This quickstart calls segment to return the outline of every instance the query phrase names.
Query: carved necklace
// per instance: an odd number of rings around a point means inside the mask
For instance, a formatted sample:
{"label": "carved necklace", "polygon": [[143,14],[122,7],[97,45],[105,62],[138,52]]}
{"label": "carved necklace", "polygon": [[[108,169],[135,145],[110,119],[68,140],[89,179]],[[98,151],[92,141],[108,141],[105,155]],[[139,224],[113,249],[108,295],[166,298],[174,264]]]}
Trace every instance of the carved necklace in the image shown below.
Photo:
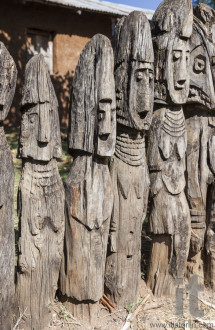
{"label": "carved necklace", "polygon": [[162,127],[163,130],[168,134],[173,137],[178,137],[183,136],[186,130],[185,124],[185,120],[182,108],[180,111],[173,111],[168,109],[168,111],[166,112]]}
{"label": "carved necklace", "polygon": [[118,158],[127,164],[133,166],[139,166],[143,164],[144,164],[145,141],[145,138],[142,133],[139,132],[135,134],[131,134],[123,132],[122,132],[118,135],[117,136],[116,141],[116,145],[115,154]]}

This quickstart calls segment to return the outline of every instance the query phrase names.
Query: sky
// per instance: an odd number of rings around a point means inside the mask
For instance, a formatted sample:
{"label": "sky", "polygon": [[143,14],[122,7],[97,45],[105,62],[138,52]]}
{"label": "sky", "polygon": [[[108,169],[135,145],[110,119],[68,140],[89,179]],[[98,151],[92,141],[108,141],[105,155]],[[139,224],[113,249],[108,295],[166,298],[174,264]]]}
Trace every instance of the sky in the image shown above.
{"label": "sky", "polygon": [[146,9],[151,9],[156,10],[158,6],[162,1],[163,0],[107,0],[114,3],[119,3],[131,6],[138,7]]}

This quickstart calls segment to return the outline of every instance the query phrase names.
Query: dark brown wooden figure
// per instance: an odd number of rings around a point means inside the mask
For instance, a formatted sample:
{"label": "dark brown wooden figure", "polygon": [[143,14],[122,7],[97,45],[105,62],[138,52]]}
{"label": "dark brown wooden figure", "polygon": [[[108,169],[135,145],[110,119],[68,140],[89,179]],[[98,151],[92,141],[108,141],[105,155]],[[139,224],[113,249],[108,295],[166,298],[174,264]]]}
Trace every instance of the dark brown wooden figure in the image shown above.
{"label": "dark brown wooden figure", "polygon": [[17,74],[17,70],[14,62],[12,58],[3,43],[0,41],[0,329],[7,330],[12,329],[12,319],[14,315],[15,291],[14,280],[15,258],[15,243],[14,232],[13,209],[14,172],[12,155],[7,142],[3,126],[3,121],[7,116],[11,106],[15,91]]}
{"label": "dark brown wooden figure", "polygon": [[136,301],[140,277],[141,245],[141,237],[142,225],[145,218],[148,200],[149,180],[148,169],[146,161],[145,146],[145,131],[149,130],[153,110],[154,92],[154,58],[150,27],[149,23],[145,15],[141,12],[136,11],[131,13],[128,17],[121,19],[116,27],[115,36],[115,75],[117,108],[117,128],[116,151],[111,163],[111,172],[114,191],[114,207],[111,220],[110,233],[110,239],[106,264],[105,283],[107,294],[113,302],[119,306],[126,306],[131,303]]}
{"label": "dark brown wooden figure", "polygon": [[74,158],[70,173],[65,183],[66,199],[66,224],[64,254],[60,278],[60,289],[63,294],[71,298],[74,305],[74,315],[82,318],[89,317],[83,313],[90,313],[91,305],[98,301],[104,294],[104,272],[110,221],[113,204],[113,197],[111,180],[108,165],[108,159],[115,152],[116,128],[115,93],[113,53],[110,41],[105,36],[97,34],[87,44],[81,54],[74,76],[71,103],[71,114],[69,137],[69,149]]}
{"label": "dark brown wooden figure", "polygon": [[65,198],[63,185],[58,170],[56,158],[61,156],[61,147],[60,130],[58,114],[58,104],[49,73],[42,55],[36,55],[27,63],[25,74],[25,81],[21,105],[22,117],[18,156],[23,159],[23,168],[18,191],[19,243],[18,270],[16,291],[20,308],[27,316],[25,328],[45,329],[51,317],[51,310],[56,290],[63,250],[63,242],[65,222],[64,213]]}
{"label": "dark brown wooden figure", "polygon": [[164,0],[156,11],[152,20],[152,32],[155,55],[155,106],[149,140],[148,157],[151,185],[152,206],[149,221],[149,228],[152,234],[152,247],[147,278],[147,283],[156,295],[175,295],[175,279],[184,277],[189,248],[190,236],[190,217],[188,204],[184,193],[185,183],[185,155],[187,144],[187,137],[182,106],[187,101],[189,90],[189,41],[192,31],[193,16],[191,0]]}

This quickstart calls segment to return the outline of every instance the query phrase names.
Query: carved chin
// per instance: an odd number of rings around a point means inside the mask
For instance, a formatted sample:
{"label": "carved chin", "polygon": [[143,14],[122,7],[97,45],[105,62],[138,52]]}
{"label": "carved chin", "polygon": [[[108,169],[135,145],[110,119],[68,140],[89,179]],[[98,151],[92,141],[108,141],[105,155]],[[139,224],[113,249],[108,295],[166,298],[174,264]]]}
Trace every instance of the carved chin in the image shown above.
{"label": "carved chin", "polygon": [[184,90],[186,86],[184,85],[186,84],[181,85],[177,83],[175,85],[175,90],[181,91],[179,90]]}
{"label": "carved chin", "polygon": [[169,94],[170,92],[170,97],[173,103],[178,104],[184,104],[188,101],[187,100],[189,92],[189,85],[187,84],[182,88],[180,89],[175,87],[170,89]]}

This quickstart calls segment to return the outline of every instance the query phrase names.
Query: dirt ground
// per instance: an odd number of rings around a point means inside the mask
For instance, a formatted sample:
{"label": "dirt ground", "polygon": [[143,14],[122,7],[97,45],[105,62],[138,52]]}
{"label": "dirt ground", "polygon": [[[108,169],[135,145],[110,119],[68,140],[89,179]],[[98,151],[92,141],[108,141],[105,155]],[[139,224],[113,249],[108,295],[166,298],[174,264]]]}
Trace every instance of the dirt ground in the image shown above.
{"label": "dirt ground", "polygon": [[[146,287],[144,280],[141,280],[139,295],[137,303],[132,304],[125,309],[115,310],[111,313],[101,304],[98,304],[97,312],[95,316],[94,324],[91,325],[85,324],[80,320],[75,319],[70,312],[69,302],[63,303],[56,300],[53,309],[51,322],[45,330],[58,330],[62,329],[69,330],[126,330],[123,327],[129,314],[135,311],[144,298],[149,295],[148,301],[144,305],[136,317],[127,329],[147,330],[166,329],[215,329],[215,294],[210,290],[205,288],[203,292],[199,292],[198,309],[203,311],[204,315],[201,320],[191,315],[189,306],[190,298],[188,293],[184,291],[184,305],[183,316],[177,316],[176,313],[175,299],[160,298],[154,297],[150,289]],[[23,321],[21,320],[15,329],[23,330]]]}

